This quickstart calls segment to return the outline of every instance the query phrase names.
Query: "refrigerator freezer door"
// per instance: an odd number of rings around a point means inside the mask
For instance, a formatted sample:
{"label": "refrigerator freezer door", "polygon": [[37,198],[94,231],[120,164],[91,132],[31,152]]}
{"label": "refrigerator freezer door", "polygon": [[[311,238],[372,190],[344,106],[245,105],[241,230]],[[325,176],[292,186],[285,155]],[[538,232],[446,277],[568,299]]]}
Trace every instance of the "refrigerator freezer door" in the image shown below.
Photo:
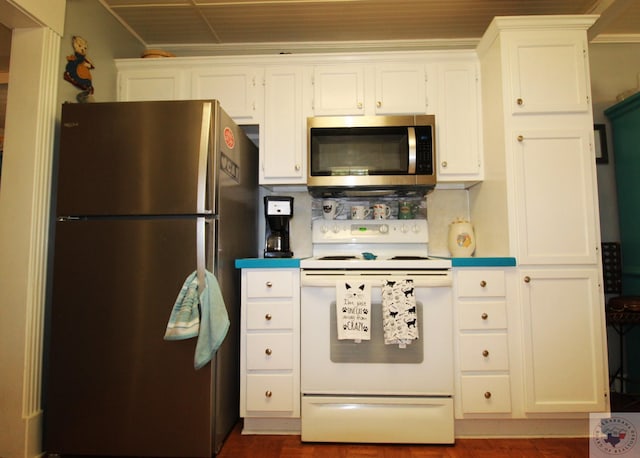
{"label": "refrigerator freezer door", "polygon": [[219,105],[214,101],[160,101],[81,104],[63,104],[60,142],[57,205],[56,215],[60,216],[81,215],[171,215],[205,213],[205,201],[210,213],[216,213],[213,203],[213,197],[205,198],[207,172],[212,175],[213,166],[207,168],[207,155],[211,142],[212,124]]}
{"label": "refrigerator freezer door", "polygon": [[[125,456],[210,457],[213,452],[215,390],[215,362],[197,371],[193,369],[196,339],[166,342],[163,337],[173,305],[186,277],[196,269],[196,218],[160,218],[139,220],[100,220],[60,222],[56,224],[56,245],[52,299],[45,407],[45,451],[62,454]],[[212,219],[206,226],[209,236],[214,232],[216,221]]]}

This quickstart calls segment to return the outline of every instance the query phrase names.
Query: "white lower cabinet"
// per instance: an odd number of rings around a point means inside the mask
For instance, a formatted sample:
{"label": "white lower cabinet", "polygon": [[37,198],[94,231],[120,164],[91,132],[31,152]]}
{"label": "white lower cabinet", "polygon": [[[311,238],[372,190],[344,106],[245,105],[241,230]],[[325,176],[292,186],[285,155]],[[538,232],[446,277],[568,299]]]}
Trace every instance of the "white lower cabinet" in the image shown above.
{"label": "white lower cabinet", "polygon": [[511,398],[508,330],[507,325],[507,287],[505,270],[493,268],[471,269],[464,268],[455,270],[455,312],[457,329],[455,346],[457,350],[456,377],[456,418],[464,418],[467,414],[490,413],[511,413]]}
{"label": "white lower cabinet", "polygon": [[242,272],[240,387],[240,416],[245,419],[245,430],[251,423],[251,419],[272,419],[272,423],[265,423],[269,429],[277,419],[294,419],[300,417],[299,358],[300,353],[299,324],[299,268],[244,268]]}

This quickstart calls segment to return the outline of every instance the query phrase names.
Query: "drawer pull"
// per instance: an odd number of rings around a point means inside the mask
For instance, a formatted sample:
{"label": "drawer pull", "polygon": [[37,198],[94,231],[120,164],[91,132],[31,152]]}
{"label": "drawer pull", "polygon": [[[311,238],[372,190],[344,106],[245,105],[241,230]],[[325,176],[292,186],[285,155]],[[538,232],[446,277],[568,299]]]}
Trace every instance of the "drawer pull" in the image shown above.
{"label": "drawer pull", "polygon": [[273,285],[274,284],[270,281],[267,281],[266,284],[267,288],[271,288]]}
{"label": "drawer pull", "polygon": [[487,283],[486,281],[482,280],[480,283],[480,285],[482,288],[486,287]]}
{"label": "drawer pull", "polygon": [[270,398],[272,397],[272,391],[268,390],[265,393],[265,397]]}
{"label": "drawer pull", "polygon": [[491,392],[488,391],[484,393],[485,400],[486,399],[490,399],[492,395]]}
{"label": "drawer pull", "polygon": [[265,320],[270,321],[272,319],[272,315],[268,313],[265,316]]}
{"label": "drawer pull", "polygon": [[481,318],[483,320],[487,320],[488,318],[488,314],[486,313],[482,313]]}
{"label": "drawer pull", "polygon": [[272,356],[272,349],[268,348],[265,349],[265,354],[270,356],[271,354]]}
{"label": "drawer pull", "polygon": [[489,351],[485,349],[486,350],[483,350],[482,354],[484,357],[488,357],[489,355]]}

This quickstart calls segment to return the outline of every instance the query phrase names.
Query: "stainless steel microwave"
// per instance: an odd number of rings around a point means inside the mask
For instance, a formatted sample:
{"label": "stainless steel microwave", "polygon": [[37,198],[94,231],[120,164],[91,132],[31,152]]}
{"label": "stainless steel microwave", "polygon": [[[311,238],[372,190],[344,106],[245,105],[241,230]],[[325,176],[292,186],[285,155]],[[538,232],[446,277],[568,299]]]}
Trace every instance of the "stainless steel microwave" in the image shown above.
{"label": "stainless steel microwave", "polygon": [[368,193],[409,194],[424,192],[436,185],[435,117],[431,115],[408,115],[406,116],[322,117],[307,118],[308,142],[308,163],[307,186],[312,195],[363,195]]}

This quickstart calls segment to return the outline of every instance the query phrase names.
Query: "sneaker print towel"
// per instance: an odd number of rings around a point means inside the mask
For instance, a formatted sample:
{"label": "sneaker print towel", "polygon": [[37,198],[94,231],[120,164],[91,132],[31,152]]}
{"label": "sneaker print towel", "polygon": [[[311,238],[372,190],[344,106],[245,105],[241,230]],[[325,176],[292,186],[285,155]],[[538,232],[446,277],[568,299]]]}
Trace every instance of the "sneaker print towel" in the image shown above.
{"label": "sneaker print towel", "polygon": [[355,279],[342,279],[337,282],[336,287],[336,300],[337,334],[338,340],[344,340],[351,339],[357,342],[364,340],[370,340],[371,336],[370,328],[371,322],[371,284]]}
{"label": "sneaker print towel", "polygon": [[414,340],[419,339],[418,325],[415,299],[413,281],[408,279],[398,281],[384,280],[382,287],[382,303],[383,325],[385,344],[389,345],[396,344],[403,348]]}

